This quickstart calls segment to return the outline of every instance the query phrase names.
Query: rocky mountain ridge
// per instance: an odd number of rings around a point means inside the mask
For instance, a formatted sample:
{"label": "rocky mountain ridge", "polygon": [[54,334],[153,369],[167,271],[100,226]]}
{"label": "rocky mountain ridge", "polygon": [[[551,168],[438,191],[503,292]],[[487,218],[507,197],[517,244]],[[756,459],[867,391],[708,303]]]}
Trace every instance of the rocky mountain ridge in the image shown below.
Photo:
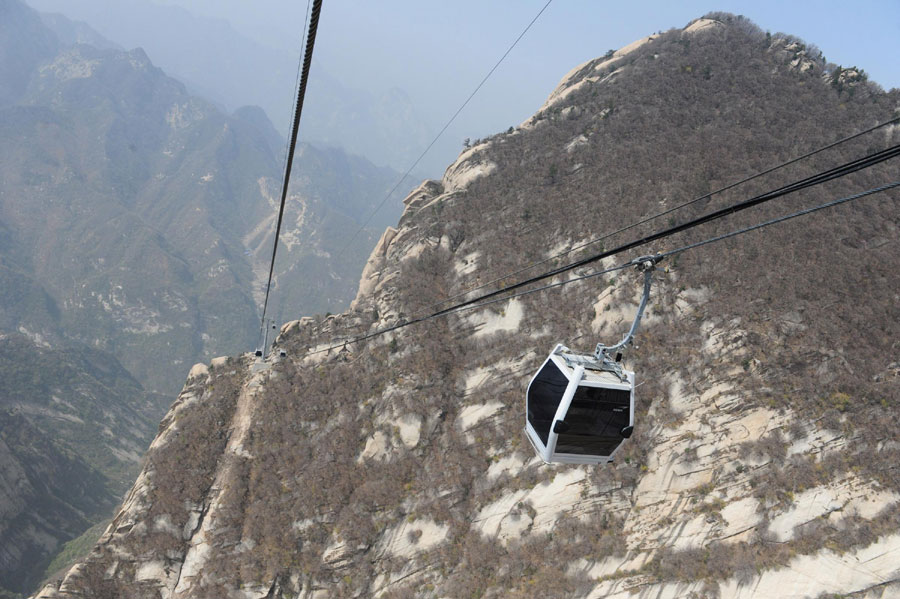
{"label": "rocky mountain ridge", "polygon": [[[133,0],[127,4],[108,0],[83,1],[77,5],[57,0],[31,0],[31,5],[43,11],[59,11],[88,22],[122,46],[144,48],[158,66],[187,85],[193,94],[212,100],[230,111],[246,104],[261,106],[283,135],[287,135],[291,120],[290,105],[302,41],[298,35],[288,43],[263,44],[238,33],[228,21],[199,16],[179,6]],[[404,171],[417,157],[434,135],[405,92],[394,88],[375,95],[352,87],[352,82],[342,82],[329,75],[327,60],[324,65],[317,59],[314,67],[316,94],[309,94],[304,111],[303,139],[319,147],[337,147],[350,154],[362,156],[374,164]],[[427,155],[421,167],[436,173],[443,166]]]}
{"label": "rocky mountain ridge", "polygon": [[[547,466],[535,458],[523,435],[523,394],[527,380],[557,341],[582,348],[618,336],[634,314],[640,285],[634,272],[581,282],[424,323],[360,343],[343,342],[433,309],[462,291],[574,247],[640,219],[897,115],[900,98],[853,74],[849,80],[794,38],[767,35],[742,18],[718,13],[581,65],[567,76],[532,120],[465,151],[439,181],[426,182],[410,194],[397,227],[388,229],[370,258],[353,307],[342,315],[295,320],[282,328],[277,344],[287,356],[221,358],[195,366],[151,447],[146,466],[92,554],[39,597],[460,597],[816,597],[834,593],[875,599],[900,593],[900,485],[895,416],[900,387],[896,357],[900,307],[895,245],[900,241],[899,196],[893,191],[822,214],[680,255],[658,279],[638,345],[627,353],[638,378],[636,432],[611,467]],[[886,164],[648,248],[661,251],[896,179],[896,165]],[[678,222],[900,140],[894,126],[675,213]]]}

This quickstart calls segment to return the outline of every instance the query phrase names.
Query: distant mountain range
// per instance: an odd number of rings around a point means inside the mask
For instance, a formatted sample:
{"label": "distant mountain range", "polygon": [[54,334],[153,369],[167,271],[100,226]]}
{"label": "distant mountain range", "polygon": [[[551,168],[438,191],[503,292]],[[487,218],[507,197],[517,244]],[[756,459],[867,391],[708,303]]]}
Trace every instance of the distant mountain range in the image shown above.
{"label": "distant mountain range", "polygon": [[[168,74],[184,82],[192,93],[208,98],[230,112],[243,105],[258,105],[262,108],[285,136],[291,120],[293,90],[300,56],[259,43],[244,36],[224,20],[198,16],[180,7],[155,3],[147,0],[84,0],[74,3],[63,0],[30,0],[30,4],[39,10],[62,14],[88,23],[105,37],[126,48],[141,47]],[[327,66],[314,61],[312,87],[316,92],[309,94],[305,108],[302,139],[318,145],[326,144],[365,157],[375,164],[405,171],[431,140],[433,132],[420,117],[403,89],[387,89],[381,94],[367,93],[329,75]],[[438,172],[449,158],[429,156],[419,168]],[[298,23],[296,45],[299,53],[302,23]]]}
{"label": "distant mountain range", "polygon": [[[24,281],[47,300],[39,303],[6,301],[0,313],[35,314],[13,327],[48,336],[56,319],[68,337],[116,353],[130,371],[152,388],[165,389],[198,358],[252,347],[256,341],[260,286],[267,272],[285,144],[260,109],[245,108],[226,116],[210,103],[188,94],[184,86],[155,67],[142,50],[124,51],[61,43],[32,11],[6,0],[7,10],[16,6],[18,40],[11,33],[15,19],[4,20],[11,32],[2,41],[15,49],[16,60],[4,63],[9,82],[2,88],[7,101],[0,108],[0,151],[9,158],[0,165],[0,242],[6,246],[1,274]],[[340,309],[353,296],[362,262],[380,230],[395,218],[400,204],[396,199],[357,238],[352,236],[400,176],[334,149],[320,150],[304,143],[295,172],[285,228],[285,248],[276,267],[280,295],[273,297],[276,317]],[[340,264],[323,258],[340,254]]]}
{"label": "distant mountain range", "polygon": [[81,346],[60,350],[39,346],[24,336],[0,334],[0,540],[0,587],[22,592],[39,582],[52,554],[64,543],[110,514],[139,470],[141,460],[160,418],[171,402],[167,396],[146,393],[132,376],[108,353]]}

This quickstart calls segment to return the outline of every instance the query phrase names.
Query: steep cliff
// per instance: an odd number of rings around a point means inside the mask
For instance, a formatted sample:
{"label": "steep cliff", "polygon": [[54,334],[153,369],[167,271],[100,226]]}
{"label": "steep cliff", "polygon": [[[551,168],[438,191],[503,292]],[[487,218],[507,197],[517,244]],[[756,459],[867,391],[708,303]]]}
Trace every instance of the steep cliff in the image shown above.
{"label": "steep cliff", "polygon": [[[561,252],[737,179],[895,116],[900,96],[830,66],[798,40],[765,34],[739,17],[715,15],[655,36],[573,69],[532,120],[465,151],[439,181],[427,182],[411,193],[397,228],[388,229],[369,261],[353,308],[341,315],[286,324],[276,343],[286,352],[261,362],[247,355],[195,366],[151,447],[145,468],[91,556],[41,593],[41,597],[598,597],[814,597],[830,593],[882,598],[900,593],[900,450],[896,430],[898,379],[900,195],[892,192],[681,255],[659,279],[639,342],[626,358],[638,377],[636,432],[612,466],[546,466],[536,459],[523,434],[523,392],[530,376],[556,342],[586,348],[618,337],[634,313],[640,281],[634,273],[584,281],[430,321],[360,343],[339,342],[426,312],[462,291]],[[661,251],[896,179],[897,165],[888,163],[646,248]],[[676,223],[900,140],[900,130],[891,127],[663,218]],[[666,225],[653,222],[604,243],[617,243]]]}

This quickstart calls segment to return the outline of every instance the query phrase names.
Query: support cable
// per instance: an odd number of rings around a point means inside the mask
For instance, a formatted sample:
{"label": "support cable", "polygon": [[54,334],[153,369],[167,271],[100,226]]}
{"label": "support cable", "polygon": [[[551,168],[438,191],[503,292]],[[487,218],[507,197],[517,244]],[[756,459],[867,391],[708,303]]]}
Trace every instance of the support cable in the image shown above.
{"label": "support cable", "polygon": [[320,13],[323,0],[314,0],[311,12],[302,69],[301,76],[294,113],[290,142],[285,169],[280,203],[264,301],[261,319],[261,334],[266,324],[266,313],[272,281],[275,261],[286,202],[299,127],[311,63]]}
{"label": "support cable", "polygon": [[742,211],[797,191],[839,178],[875,165],[900,155],[900,143],[885,150],[868,155],[856,160],[771,191],[668,228],[609,250],[592,255],[502,288],[456,304],[434,313],[438,315],[464,307],[600,260],[698,226]]}
{"label": "support cable", "polygon": [[[298,61],[295,76],[295,83],[292,89],[292,97],[296,97],[298,88],[300,83],[302,67],[303,62],[302,57],[303,50],[307,37],[305,33],[300,41],[300,49],[301,57]],[[283,154],[283,162],[281,172],[283,173],[286,167],[286,163],[291,141],[289,137],[285,139],[285,146]],[[308,25],[311,0],[307,0],[307,6],[305,12],[303,31],[308,32]],[[291,121],[292,123],[296,109],[296,102],[293,103],[291,115]]]}
{"label": "support cable", "polygon": [[408,177],[418,164],[431,149],[482,87],[549,6],[553,0],[548,0],[541,9],[484,77],[438,133],[381,201],[355,233],[350,238],[337,255],[335,260],[339,259],[356,238],[365,228],[393,194]]}
{"label": "support cable", "polygon": [[847,142],[890,125],[900,122],[899,116],[862,131],[842,138],[831,143],[731,183],[666,210],[654,214],[559,253],[485,282],[442,300],[437,306],[451,302],[470,293],[486,288],[500,282],[508,277],[517,275],[570,254],[647,223],[732,189],[748,182],[786,167]]}
{"label": "support cable", "polygon": [[[409,326],[447,315],[483,309],[491,305],[539,292],[556,288],[619,271],[646,261],[648,257],[644,256],[631,261],[598,271],[500,297],[496,297],[463,306],[459,305],[449,309],[406,321],[347,340],[334,343],[328,347],[308,352],[307,355],[313,355],[330,351],[387,334]],[[900,181],[896,181],[866,191],[802,210],[694,243],[686,245],[670,251],[654,255],[652,259],[656,261],[757,230],[829,208],[863,198],[871,195],[900,187]]]}

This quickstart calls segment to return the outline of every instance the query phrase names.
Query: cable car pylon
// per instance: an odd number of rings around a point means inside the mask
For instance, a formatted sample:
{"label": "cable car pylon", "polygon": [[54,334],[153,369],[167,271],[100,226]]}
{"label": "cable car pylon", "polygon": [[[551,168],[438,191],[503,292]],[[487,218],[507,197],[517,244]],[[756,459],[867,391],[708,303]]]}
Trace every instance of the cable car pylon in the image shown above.
{"label": "cable car pylon", "polygon": [[633,341],[649,299],[655,265],[663,258],[659,255],[639,257],[631,263],[644,274],[643,293],[635,318],[628,332],[620,342],[610,346],[598,343],[593,354],[579,354],[558,343],[530,382],[526,394],[526,435],[540,458],[547,463],[597,464],[610,462],[625,439],[630,438],[634,425],[634,372],[624,369],[621,363],[621,351]]}

